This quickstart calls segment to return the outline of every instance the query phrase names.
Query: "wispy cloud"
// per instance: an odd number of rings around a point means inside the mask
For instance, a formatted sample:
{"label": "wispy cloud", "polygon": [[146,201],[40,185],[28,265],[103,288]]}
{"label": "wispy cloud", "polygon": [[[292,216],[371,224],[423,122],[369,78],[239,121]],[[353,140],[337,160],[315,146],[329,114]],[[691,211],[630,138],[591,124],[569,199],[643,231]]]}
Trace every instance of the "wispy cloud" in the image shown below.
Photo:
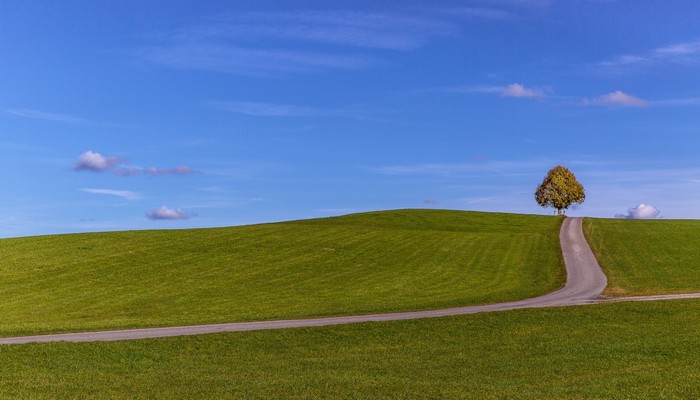
{"label": "wispy cloud", "polygon": [[679,43],[655,49],[652,54],[659,59],[668,60],[678,62],[691,60],[696,61],[696,57],[700,54],[700,40],[695,42]]}
{"label": "wispy cloud", "polygon": [[350,11],[304,11],[284,13],[251,13],[242,17],[232,19],[199,31],[204,36],[223,36],[229,39],[258,39],[262,38],[292,40],[303,42],[313,42],[341,46],[402,51],[411,50],[422,46],[434,35],[442,36],[454,33],[456,28],[450,23],[424,17]]}
{"label": "wispy cloud", "polygon": [[612,73],[625,73],[635,70],[640,70],[670,64],[683,65],[700,66],[700,41],[694,41],[690,42],[678,43],[657,48],[642,54],[627,54],[618,56],[608,60],[601,61],[593,66],[594,69]]}
{"label": "wispy cloud", "polygon": [[146,218],[153,220],[180,220],[189,219],[192,215],[178,208],[170,208],[166,206],[162,206],[151,210],[146,213]]}
{"label": "wispy cloud", "polygon": [[234,45],[217,43],[172,43],[161,46],[155,46],[140,50],[139,54],[148,61],[174,68],[210,71],[257,77],[274,76],[295,73],[304,73],[315,72],[332,69],[362,69],[382,64],[384,61],[375,56],[363,54],[347,54],[328,52],[318,52],[297,50],[261,48],[260,49],[246,48]]}
{"label": "wispy cloud", "polygon": [[350,70],[368,68],[386,63],[381,51],[402,52],[420,48],[434,38],[456,34],[457,26],[449,21],[421,16],[410,16],[379,13],[332,11],[305,11],[284,13],[250,13],[230,18],[221,18],[203,25],[186,27],[159,35],[160,42],[143,47],[134,52],[137,56],[150,62],[175,68],[213,71],[252,76],[263,76],[342,69]]}
{"label": "wispy cloud", "polygon": [[114,196],[122,198],[128,200],[138,200],[142,198],[140,194],[132,191],[124,190],[103,189],[85,188],[80,190],[87,193],[100,194]]}
{"label": "wispy cloud", "polygon": [[458,176],[476,173],[488,173],[519,174],[526,170],[541,169],[551,164],[551,161],[539,160],[533,160],[529,161],[514,162],[502,161],[493,161],[466,163],[430,163],[406,165],[383,166],[371,169],[373,172],[386,175],[427,175],[450,176]]}
{"label": "wispy cloud", "polygon": [[211,107],[222,110],[246,115],[264,117],[309,117],[330,116],[354,118],[361,118],[366,117],[367,112],[359,108],[322,108],[282,104],[256,102],[234,101],[228,102],[212,102],[208,103]]}
{"label": "wispy cloud", "polygon": [[510,11],[493,7],[458,7],[453,9],[443,10],[438,10],[443,13],[455,17],[500,20],[508,20],[516,17],[516,14]]}
{"label": "wispy cloud", "polygon": [[618,107],[648,107],[649,102],[640,98],[628,94],[618,90],[613,92],[590,99],[584,99],[583,104],[591,106]]}
{"label": "wispy cloud", "polygon": [[85,119],[66,114],[54,113],[30,109],[7,109],[6,112],[18,116],[27,118],[38,119],[73,124],[91,124],[94,122]]}
{"label": "wispy cloud", "polygon": [[147,175],[153,176],[176,175],[188,175],[193,173],[193,169],[190,167],[185,165],[181,165],[170,169],[166,169],[153,167],[146,168],[143,172]]}
{"label": "wispy cloud", "polygon": [[700,106],[700,97],[695,97],[693,98],[687,98],[669,99],[663,100],[651,101],[650,104],[656,106]]}
{"label": "wispy cloud", "polygon": [[291,105],[254,102],[233,101],[229,102],[214,102],[210,104],[215,108],[236,113],[254,116],[287,117],[310,116],[316,116],[325,113],[321,110],[315,108]]}

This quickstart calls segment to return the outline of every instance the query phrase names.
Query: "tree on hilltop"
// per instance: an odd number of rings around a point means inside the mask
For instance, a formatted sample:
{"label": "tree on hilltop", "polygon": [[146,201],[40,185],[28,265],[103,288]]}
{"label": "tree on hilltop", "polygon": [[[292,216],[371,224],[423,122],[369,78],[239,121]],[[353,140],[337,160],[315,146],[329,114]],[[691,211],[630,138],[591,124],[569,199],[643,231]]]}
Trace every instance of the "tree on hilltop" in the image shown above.
{"label": "tree on hilltop", "polygon": [[565,210],[575,203],[582,204],[585,199],[585,192],[584,188],[577,180],[573,173],[563,166],[556,166],[549,171],[542,182],[537,188],[535,192],[535,199],[538,204],[543,207],[552,207],[557,209],[557,215],[563,215]]}

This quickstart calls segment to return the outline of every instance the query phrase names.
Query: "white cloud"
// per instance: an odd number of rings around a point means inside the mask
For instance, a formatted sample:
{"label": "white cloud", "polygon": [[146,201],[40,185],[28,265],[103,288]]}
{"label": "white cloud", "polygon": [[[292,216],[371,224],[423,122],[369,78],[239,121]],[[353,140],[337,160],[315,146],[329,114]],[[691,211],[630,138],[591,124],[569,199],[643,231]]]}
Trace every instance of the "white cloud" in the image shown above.
{"label": "white cloud", "polygon": [[696,65],[700,64],[700,41],[676,43],[654,49],[644,54],[629,54],[620,56],[597,63],[594,68],[614,73],[624,73],[634,69],[649,68],[656,66],[673,64],[680,65]]}
{"label": "white cloud", "polygon": [[194,173],[192,167],[185,165],[181,165],[168,169],[153,167],[145,168],[145,169],[122,164],[123,160],[117,157],[106,157],[99,153],[89,150],[80,155],[73,168],[77,171],[87,170],[97,172],[103,172],[109,170],[119,176],[130,177],[144,175],[158,176],[169,175],[188,175]]}
{"label": "white cloud", "polygon": [[642,203],[634,207],[629,208],[627,214],[616,214],[615,216],[616,218],[635,219],[651,219],[655,218],[659,216],[660,212],[656,207]]}
{"label": "white cloud", "polygon": [[191,215],[182,210],[178,208],[173,209],[166,206],[162,206],[151,210],[146,213],[146,218],[153,220],[178,220],[189,219]]}
{"label": "white cloud", "polygon": [[103,172],[120,163],[119,157],[106,157],[96,152],[89,150],[80,155],[76,163],[74,168],[76,171],[87,170],[97,172]]}
{"label": "white cloud", "polygon": [[508,85],[500,92],[501,96],[505,97],[528,98],[540,98],[544,97],[544,90],[537,88],[527,88],[523,85],[518,83],[514,83],[509,85]]}
{"label": "white cloud", "polygon": [[617,106],[628,107],[645,107],[649,105],[649,102],[640,98],[628,94],[618,90],[592,99],[584,99],[583,105],[613,107]]}
{"label": "white cloud", "polygon": [[127,200],[136,200],[141,199],[142,196],[138,193],[130,191],[124,190],[101,189],[85,188],[80,190],[84,191],[83,192],[95,194],[101,194],[115,196],[123,198]]}

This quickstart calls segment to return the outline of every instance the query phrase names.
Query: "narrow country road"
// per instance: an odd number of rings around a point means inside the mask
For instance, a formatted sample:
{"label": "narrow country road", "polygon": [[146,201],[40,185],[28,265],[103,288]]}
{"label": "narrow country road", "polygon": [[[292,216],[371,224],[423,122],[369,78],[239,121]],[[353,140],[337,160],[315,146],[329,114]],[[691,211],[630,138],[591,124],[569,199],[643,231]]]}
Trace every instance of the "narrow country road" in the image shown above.
{"label": "narrow country road", "polygon": [[303,327],[314,327],[376,321],[392,321],[460,315],[517,309],[588,304],[612,301],[643,301],[679,298],[700,298],[700,293],[681,295],[657,296],[648,296],[628,298],[604,299],[599,298],[607,283],[607,279],[597,262],[583,234],[582,227],[582,218],[565,218],[560,233],[560,241],[567,272],[567,281],[562,289],[538,297],[512,302],[432,310],[365,315],[286,320],[248,322],[187,326],[57,334],[17,337],[0,338],[0,344],[13,344],[62,341],[73,342],[110,341],[193,335],[223,332],[261,330]]}

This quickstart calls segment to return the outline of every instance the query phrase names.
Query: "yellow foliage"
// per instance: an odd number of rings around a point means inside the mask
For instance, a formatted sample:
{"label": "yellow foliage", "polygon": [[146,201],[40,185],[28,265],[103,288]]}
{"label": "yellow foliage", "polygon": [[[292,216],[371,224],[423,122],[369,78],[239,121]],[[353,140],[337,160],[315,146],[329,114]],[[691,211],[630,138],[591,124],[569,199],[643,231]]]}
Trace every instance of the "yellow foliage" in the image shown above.
{"label": "yellow foliage", "polygon": [[538,204],[543,207],[552,207],[557,209],[558,215],[562,215],[564,210],[568,208],[575,203],[582,204],[585,199],[585,191],[583,187],[577,180],[574,174],[569,170],[562,166],[556,166],[549,171],[542,182],[537,188],[535,192],[535,198]]}

